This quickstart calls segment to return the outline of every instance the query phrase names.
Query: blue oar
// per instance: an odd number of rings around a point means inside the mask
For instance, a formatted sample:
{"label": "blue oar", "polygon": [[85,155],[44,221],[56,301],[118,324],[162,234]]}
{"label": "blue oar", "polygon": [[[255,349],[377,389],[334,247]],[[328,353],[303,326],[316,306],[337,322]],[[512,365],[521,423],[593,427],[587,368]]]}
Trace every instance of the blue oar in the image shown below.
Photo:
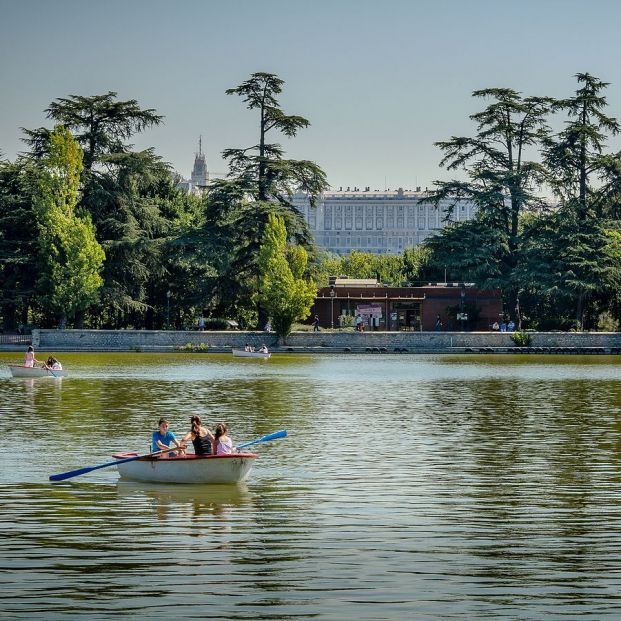
{"label": "blue oar", "polygon": [[143,458],[153,456],[157,456],[168,452],[178,450],[178,447],[174,447],[144,455],[139,455],[127,458],[120,459],[91,467],[87,467],[49,476],[49,481],[60,481],[75,477],[92,471],[116,465],[122,463],[129,462]]}
{"label": "blue oar", "polygon": [[287,430],[281,430],[270,434],[269,434],[255,440],[241,444],[236,447],[238,450],[252,445],[269,441],[288,436],[287,435]]}

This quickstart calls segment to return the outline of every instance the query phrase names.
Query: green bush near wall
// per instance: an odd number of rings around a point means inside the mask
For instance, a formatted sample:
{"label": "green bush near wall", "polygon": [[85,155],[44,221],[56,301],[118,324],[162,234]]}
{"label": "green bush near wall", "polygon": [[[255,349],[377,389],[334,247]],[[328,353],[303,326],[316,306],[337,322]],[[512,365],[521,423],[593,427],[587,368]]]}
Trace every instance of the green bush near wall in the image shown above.
{"label": "green bush near wall", "polygon": [[188,342],[187,344],[180,346],[176,346],[175,349],[179,351],[194,352],[200,352],[207,353],[209,349],[209,345],[206,343],[200,343],[198,346]]}
{"label": "green bush near wall", "polygon": [[523,331],[519,331],[521,332],[516,332],[511,334],[511,338],[514,343],[516,347],[529,347],[532,341],[532,337],[530,333]]}

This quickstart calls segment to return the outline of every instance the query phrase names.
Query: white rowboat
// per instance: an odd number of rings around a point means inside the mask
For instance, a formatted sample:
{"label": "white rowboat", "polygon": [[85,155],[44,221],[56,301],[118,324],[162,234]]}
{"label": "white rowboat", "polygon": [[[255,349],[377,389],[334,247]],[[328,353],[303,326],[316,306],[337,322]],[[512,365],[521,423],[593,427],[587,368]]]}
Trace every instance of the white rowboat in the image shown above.
{"label": "white rowboat", "polygon": [[[142,457],[138,459],[117,464],[118,471],[122,479],[143,482],[191,484],[225,484],[240,483],[247,478],[257,455],[253,453],[233,453],[222,455],[197,456],[193,454],[172,458]],[[121,460],[133,457],[138,453],[117,453],[112,456],[116,459]]]}
{"label": "white rowboat", "polygon": [[23,365],[8,365],[12,377],[25,378],[33,378],[50,377],[55,378],[68,376],[68,371],[64,370],[55,370],[39,367],[27,367]]}
{"label": "white rowboat", "polygon": [[247,357],[256,358],[269,359],[271,355],[269,352],[265,353],[264,352],[256,351],[251,352],[243,350],[238,350],[233,348],[232,350],[233,356],[240,357]]}

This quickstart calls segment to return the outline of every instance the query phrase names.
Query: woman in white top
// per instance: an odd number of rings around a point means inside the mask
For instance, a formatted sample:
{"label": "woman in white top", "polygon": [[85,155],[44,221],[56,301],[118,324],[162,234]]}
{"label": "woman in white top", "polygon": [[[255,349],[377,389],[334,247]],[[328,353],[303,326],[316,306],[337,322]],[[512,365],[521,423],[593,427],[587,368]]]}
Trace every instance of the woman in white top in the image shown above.
{"label": "woman in white top", "polygon": [[232,453],[233,447],[231,438],[227,435],[228,431],[227,425],[223,423],[216,424],[214,442],[214,454],[219,455]]}

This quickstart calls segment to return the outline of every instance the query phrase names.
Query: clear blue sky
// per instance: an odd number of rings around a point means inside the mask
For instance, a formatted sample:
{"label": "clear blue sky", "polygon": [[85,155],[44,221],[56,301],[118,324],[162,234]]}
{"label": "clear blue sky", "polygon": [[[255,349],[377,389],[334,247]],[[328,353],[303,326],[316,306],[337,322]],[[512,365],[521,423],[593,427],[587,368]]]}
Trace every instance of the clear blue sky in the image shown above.
{"label": "clear blue sky", "polygon": [[287,82],[281,100],[285,112],[305,116],[312,124],[296,138],[280,140],[290,157],[312,159],[324,168],[332,186],[423,187],[450,174],[438,167],[440,153],[433,142],[473,132],[468,115],[480,108],[470,95],[473,90],[493,86],[507,86],[529,95],[569,96],[575,89],[574,73],[587,71],[612,84],[607,91],[611,114],[621,119],[621,3],[610,0],[527,0],[512,2],[501,0],[189,0],[0,0],[0,150],[11,160],[22,147],[20,127],[50,126],[42,112],[53,99],[71,94],[89,95],[117,91],[121,99],[133,98],[165,115],[165,124],[142,135],[135,143],[140,148],[151,146],[180,172],[189,175],[200,133],[210,171],[226,170],[219,153],[226,147],[248,146],[256,141],[256,119],[239,98],[223,94],[258,70],[276,73]]}

